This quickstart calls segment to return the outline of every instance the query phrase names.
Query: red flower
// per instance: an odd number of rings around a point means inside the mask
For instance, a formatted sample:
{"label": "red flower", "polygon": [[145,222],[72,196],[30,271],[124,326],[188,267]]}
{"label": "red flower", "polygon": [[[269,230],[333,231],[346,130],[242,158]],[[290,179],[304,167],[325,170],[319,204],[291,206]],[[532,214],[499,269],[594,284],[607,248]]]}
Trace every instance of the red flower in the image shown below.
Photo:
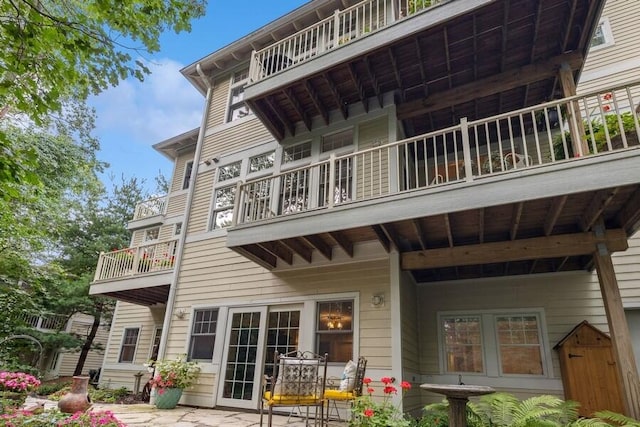
{"label": "red flower", "polygon": [[367,385],[371,383],[372,382],[371,378],[365,377],[363,380],[363,384]]}
{"label": "red flower", "polygon": [[371,395],[375,390],[374,388],[368,387],[367,390],[367,392]]}
{"label": "red flower", "polygon": [[406,381],[402,381],[400,385],[402,389],[407,390],[411,389],[412,386],[411,383],[410,383]]}
{"label": "red flower", "polygon": [[368,408],[364,410],[363,415],[368,418],[373,417],[374,413],[373,409],[369,408]]}
{"label": "red flower", "polygon": [[394,382],[395,380],[393,378],[387,377],[382,377],[381,380],[385,385],[388,385]]}
{"label": "red flower", "polygon": [[605,94],[604,94],[603,98],[606,100],[608,100],[612,99],[612,93],[607,93]]}
{"label": "red flower", "polygon": [[397,389],[394,387],[390,385],[386,385],[388,386],[385,386],[383,391],[384,391],[385,394],[390,394],[392,393],[397,394]]}
{"label": "red flower", "polygon": [[603,108],[604,111],[606,112],[611,110],[611,107],[608,105],[604,105]]}

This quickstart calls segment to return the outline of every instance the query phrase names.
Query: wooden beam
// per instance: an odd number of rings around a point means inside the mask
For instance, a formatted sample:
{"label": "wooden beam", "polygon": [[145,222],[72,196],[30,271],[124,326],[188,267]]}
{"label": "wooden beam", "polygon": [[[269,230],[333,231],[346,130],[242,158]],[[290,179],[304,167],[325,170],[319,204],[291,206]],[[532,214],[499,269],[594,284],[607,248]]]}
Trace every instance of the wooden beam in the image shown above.
{"label": "wooden beam", "polygon": [[550,258],[592,254],[597,243],[605,242],[611,251],[625,251],[628,246],[625,230],[607,230],[605,237],[598,237],[593,233],[579,233],[517,240],[513,241],[497,242],[409,252],[401,255],[401,264],[403,269],[408,270],[449,267],[469,265],[478,265],[492,263]]}
{"label": "wooden beam", "polygon": [[274,136],[276,140],[281,141],[284,139],[285,133],[285,128],[281,123],[281,127],[276,126],[275,121],[266,115],[262,106],[264,104],[264,100],[258,100],[256,101],[248,100],[246,101],[253,113],[259,118],[260,122],[264,124],[272,135]]}
{"label": "wooden beam", "polygon": [[514,205],[511,222],[512,224],[510,232],[510,236],[511,240],[515,240],[516,238],[523,210],[524,205],[523,201]]}
{"label": "wooden beam", "polygon": [[297,240],[298,239],[283,239],[281,242],[298,255],[304,260],[311,264],[312,260],[312,249],[306,246]]}
{"label": "wooden beam", "polygon": [[451,226],[450,222],[450,218],[448,213],[443,214],[444,219],[444,223],[447,236],[448,240],[449,247],[453,247],[454,245]]}
{"label": "wooden beam", "polygon": [[311,132],[311,128],[312,124],[309,116],[306,111],[302,109],[297,99],[293,94],[291,88],[283,91],[284,92],[288,100],[300,116],[307,130]]}
{"label": "wooden beam", "polygon": [[270,270],[274,269],[277,265],[277,257],[257,245],[251,244],[252,245],[239,246],[231,248],[238,253],[254,262],[263,267]]}
{"label": "wooden beam", "polygon": [[585,210],[580,220],[580,226],[583,231],[588,231],[600,217],[602,213],[611,202],[619,190],[619,186],[615,188],[598,191],[591,201],[589,205]]}
{"label": "wooden beam", "polygon": [[276,117],[290,133],[293,137],[295,134],[295,127],[293,123],[291,123],[278,106],[275,105],[270,97],[266,97],[264,100],[267,104]]}
{"label": "wooden beam", "polygon": [[640,388],[630,334],[614,269],[613,263],[608,248],[601,247],[593,254],[601,291],[607,317],[615,361],[622,384],[623,397],[626,415],[635,419],[640,419]]}
{"label": "wooden beam", "polygon": [[400,96],[403,102],[404,100],[404,95],[402,82],[399,71],[397,66],[397,62],[395,56],[391,47],[390,46],[387,50],[394,74],[400,95]]}
{"label": "wooden beam", "polygon": [[565,195],[564,196],[556,197],[553,201],[548,213],[544,226],[544,232],[545,236],[549,236],[551,234],[559,216],[569,196]]}
{"label": "wooden beam", "polygon": [[478,238],[480,243],[484,243],[485,221],[485,208],[482,208],[478,209],[478,220],[479,224],[478,229]]}
{"label": "wooden beam", "polygon": [[379,225],[374,225],[372,226],[371,226],[378,239],[387,253],[389,253],[391,248],[391,243],[385,233]]}
{"label": "wooden beam", "polygon": [[419,219],[413,219],[412,222],[413,227],[418,239],[421,249],[427,249],[426,236],[422,226],[421,225]]}
{"label": "wooden beam", "polygon": [[336,104],[337,108],[342,114],[344,120],[347,120],[348,116],[348,108],[347,104],[343,102],[342,98],[338,92],[337,87],[333,81],[328,73],[324,73],[323,76],[328,86]]}
{"label": "wooden beam", "polygon": [[[589,149],[587,139],[583,136],[586,135],[582,118],[580,112],[580,106],[578,101],[573,101],[566,105],[566,119],[569,125],[569,129],[571,136],[571,143],[574,157],[579,157],[589,154]],[[576,96],[576,85],[574,79],[573,70],[575,67],[567,63],[562,63],[558,72],[558,76],[564,97]]]}
{"label": "wooden beam", "polygon": [[402,247],[399,240],[398,239],[397,233],[394,229],[393,225],[391,224],[381,224],[380,226],[383,232],[385,233],[389,240],[399,252],[400,251],[402,250]]}
{"label": "wooden beam", "polygon": [[630,234],[640,227],[640,186],[631,196],[619,213],[617,217],[617,221],[621,228],[625,229]]}
{"label": "wooden beam", "polygon": [[312,101],[318,112],[321,116],[323,120],[325,125],[329,125],[329,115],[327,110],[322,103],[316,91],[309,80],[307,80],[304,85],[305,88],[309,96]]}
{"label": "wooden beam", "polygon": [[328,260],[332,260],[332,247],[325,242],[317,235],[308,235],[301,238],[306,241],[316,249]]}
{"label": "wooden beam", "polygon": [[365,113],[369,113],[369,106],[364,87],[355,69],[355,65],[351,62],[348,67],[352,81],[357,90],[359,98],[363,104]]}
{"label": "wooden beam", "polygon": [[383,109],[383,95],[380,88],[378,81],[369,61],[369,57],[365,56],[363,60],[371,81],[371,85],[373,88],[379,103],[379,107]]}
{"label": "wooden beam", "polygon": [[560,55],[544,61],[520,67],[447,90],[433,93],[425,99],[421,99],[404,103],[397,107],[397,118],[403,120],[419,116],[423,114],[445,108],[451,105],[460,104],[473,100],[516,88],[537,81],[556,76],[562,63],[566,63],[574,67],[580,66],[583,61],[582,55],[574,52]]}
{"label": "wooden beam", "polygon": [[346,237],[343,233],[335,231],[336,232],[329,232],[329,234],[333,239],[345,252],[352,259],[354,255],[354,247],[353,242]]}
{"label": "wooden beam", "polygon": [[269,252],[277,257],[281,259],[289,265],[291,265],[293,261],[293,251],[288,248],[284,245],[276,241],[272,242],[267,242],[259,243],[258,246]]}

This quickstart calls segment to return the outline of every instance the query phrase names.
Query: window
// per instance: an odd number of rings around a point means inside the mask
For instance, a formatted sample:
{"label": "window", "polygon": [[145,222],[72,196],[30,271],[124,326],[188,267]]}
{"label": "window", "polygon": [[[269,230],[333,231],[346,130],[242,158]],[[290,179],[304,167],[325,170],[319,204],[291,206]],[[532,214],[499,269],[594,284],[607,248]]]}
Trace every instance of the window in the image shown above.
{"label": "window", "polygon": [[175,224],[174,229],[174,235],[177,236],[181,234],[182,226],[182,222],[179,222]]}
{"label": "window", "polygon": [[323,354],[327,353],[330,361],[335,362],[346,362],[353,358],[353,300],[339,301],[319,302],[317,306],[316,343],[317,354]]}
{"label": "window", "polygon": [[283,163],[287,163],[292,162],[306,158],[311,156],[311,151],[312,145],[311,141],[310,141],[283,148]]}
{"label": "window", "polygon": [[232,222],[236,188],[235,186],[230,186],[226,187],[215,189],[212,228],[217,229],[229,226]]}
{"label": "window", "polygon": [[439,315],[440,323],[442,368],[445,373],[487,374],[492,376],[527,375],[542,376],[547,374],[545,355],[541,326],[540,313],[485,313]]}
{"label": "window", "polygon": [[244,100],[244,95],[245,87],[248,82],[248,69],[245,69],[234,74],[230,91],[228,112],[227,117],[227,122],[231,122],[249,115],[250,111]]}
{"label": "window", "polygon": [[293,310],[289,311],[273,311],[268,314],[267,337],[265,360],[264,370],[264,374],[269,376],[273,374],[273,370],[274,354],[276,350],[280,353],[287,353],[297,350],[298,346],[300,323],[300,310]]}
{"label": "window", "polygon": [[349,146],[353,144],[353,129],[348,130],[328,135],[322,137],[322,142],[321,151],[324,152],[332,151],[344,147]]}
{"label": "window", "polygon": [[159,237],[159,227],[156,227],[145,230],[144,239],[145,242],[150,241],[157,240]]}
{"label": "window", "polygon": [[590,46],[591,49],[604,47],[612,45],[614,43],[613,36],[609,22],[607,18],[603,18],[598,25],[594,33],[594,35],[591,41]]}
{"label": "window", "polygon": [[150,360],[154,360],[153,361],[157,360],[162,332],[162,327],[156,327],[154,331],[154,333],[150,354]]}
{"label": "window", "polygon": [[191,336],[188,356],[189,360],[212,360],[215,341],[218,313],[218,309],[199,309],[194,311],[194,318]]}
{"label": "window", "polygon": [[139,328],[125,328],[119,357],[119,363],[132,363],[134,360],[135,352],[137,344],[139,332]]}
{"label": "window", "polygon": [[188,161],[185,166],[185,170],[184,175],[182,187],[183,190],[188,189],[191,177],[193,166],[193,161]]}
{"label": "window", "polygon": [[228,180],[239,177],[241,172],[241,161],[236,162],[219,168],[218,178],[218,182]]}
{"label": "window", "polygon": [[271,152],[256,156],[250,158],[249,163],[249,173],[252,173],[268,169],[273,168],[274,164],[275,156],[275,152],[271,150]]}

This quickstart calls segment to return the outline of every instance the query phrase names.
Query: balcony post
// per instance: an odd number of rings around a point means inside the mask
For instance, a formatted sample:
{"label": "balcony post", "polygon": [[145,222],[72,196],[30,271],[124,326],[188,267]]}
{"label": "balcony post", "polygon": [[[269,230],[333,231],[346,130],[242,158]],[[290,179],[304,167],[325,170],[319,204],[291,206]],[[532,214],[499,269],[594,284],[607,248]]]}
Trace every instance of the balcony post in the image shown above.
{"label": "balcony post", "polygon": [[257,82],[259,80],[256,55],[256,50],[254,49],[251,54],[250,61],[249,74],[249,78],[251,83]]}
{"label": "balcony post", "polygon": [[[329,177],[327,185],[328,199],[329,197],[328,204],[328,208],[330,209],[334,207],[335,201],[335,187],[334,189],[335,183],[335,153],[331,153],[329,159]],[[340,189],[337,190],[340,191]]]}
{"label": "balcony post", "polygon": [[[140,258],[141,246],[137,246],[135,251],[133,260],[132,264],[132,268],[129,273],[129,275],[134,275],[138,273],[139,272],[140,262]],[[118,268],[122,268],[121,266]]]}
{"label": "balcony post", "polygon": [[102,271],[104,260],[104,252],[100,251],[99,258],[98,262],[94,276],[94,282],[100,279],[101,274],[102,276]]}
{"label": "balcony post", "polygon": [[462,140],[463,156],[464,160],[465,180],[469,182],[473,180],[473,174],[470,143],[468,121],[466,117],[462,117],[460,121],[460,127]]}
{"label": "balcony post", "polygon": [[[232,217],[232,226],[236,226],[239,221],[240,211],[242,192],[242,188],[243,182],[239,180],[236,185],[236,191],[234,203],[234,211]],[[244,222],[241,219],[240,223]]]}
{"label": "balcony post", "polygon": [[[587,142],[583,137],[586,135],[578,101],[571,101],[566,105],[567,111],[567,118],[572,141],[573,157],[580,157],[588,154],[589,150]],[[571,68],[567,63],[563,63],[560,68],[559,73],[559,79],[562,89],[564,98],[571,97],[576,95],[576,87]]]}
{"label": "balcony post", "polygon": [[340,12],[339,10],[335,10],[334,15],[334,41],[333,46],[336,47],[339,45],[340,29]]}

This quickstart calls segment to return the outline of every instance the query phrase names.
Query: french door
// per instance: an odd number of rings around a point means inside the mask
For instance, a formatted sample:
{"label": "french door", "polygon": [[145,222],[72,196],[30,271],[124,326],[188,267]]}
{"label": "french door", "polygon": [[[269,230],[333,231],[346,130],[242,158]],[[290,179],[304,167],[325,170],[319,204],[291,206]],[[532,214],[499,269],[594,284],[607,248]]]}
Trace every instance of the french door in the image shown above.
{"label": "french door", "polygon": [[296,350],[298,346],[301,310],[297,308],[279,308],[275,307],[270,310],[265,306],[246,308],[229,308],[227,327],[218,394],[217,405],[250,409],[258,408],[261,396],[263,374],[272,375],[273,357],[275,349],[282,353]]}

